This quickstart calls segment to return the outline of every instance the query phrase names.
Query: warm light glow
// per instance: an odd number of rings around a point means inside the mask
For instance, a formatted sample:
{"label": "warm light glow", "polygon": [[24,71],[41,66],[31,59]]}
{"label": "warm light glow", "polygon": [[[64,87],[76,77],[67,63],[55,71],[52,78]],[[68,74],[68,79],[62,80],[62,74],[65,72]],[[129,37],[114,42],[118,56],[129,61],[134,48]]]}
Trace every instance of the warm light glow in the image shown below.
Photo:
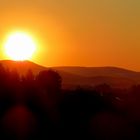
{"label": "warm light glow", "polygon": [[15,32],[17,33],[12,33],[8,38],[6,41],[5,46],[5,50],[6,56],[7,54],[9,58],[10,56],[10,59],[18,61],[21,61],[30,59],[35,51],[36,47],[36,45],[32,38],[32,37],[25,33],[19,32]]}

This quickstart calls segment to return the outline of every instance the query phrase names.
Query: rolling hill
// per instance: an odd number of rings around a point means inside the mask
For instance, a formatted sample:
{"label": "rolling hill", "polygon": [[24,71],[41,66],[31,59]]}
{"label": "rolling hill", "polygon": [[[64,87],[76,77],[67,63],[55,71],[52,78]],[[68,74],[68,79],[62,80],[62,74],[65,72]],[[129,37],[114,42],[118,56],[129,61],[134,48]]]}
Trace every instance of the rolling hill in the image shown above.
{"label": "rolling hill", "polygon": [[25,74],[29,69],[33,71],[34,74],[36,74],[43,70],[52,69],[58,71],[61,76],[63,80],[63,86],[66,87],[74,87],[78,85],[81,86],[94,86],[100,84],[106,83],[112,86],[113,87],[126,88],[131,86],[135,84],[139,84],[140,82],[140,73],[138,72],[133,71],[115,67],[44,67],[29,61],[18,62],[9,60],[1,60],[0,63],[5,67],[11,70],[15,69],[21,74]]}

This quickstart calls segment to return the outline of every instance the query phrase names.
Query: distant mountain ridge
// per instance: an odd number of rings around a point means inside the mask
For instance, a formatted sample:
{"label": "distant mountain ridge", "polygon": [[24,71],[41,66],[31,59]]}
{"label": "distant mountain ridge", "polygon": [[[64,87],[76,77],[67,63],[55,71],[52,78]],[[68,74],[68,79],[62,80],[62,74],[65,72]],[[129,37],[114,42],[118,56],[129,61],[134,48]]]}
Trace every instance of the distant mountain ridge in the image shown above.
{"label": "distant mountain ridge", "polygon": [[5,67],[6,67],[11,70],[15,69],[21,74],[25,74],[29,69],[33,71],[34,74],[36,74],[43,70],[52,69],[53,69],[59,72],[63,80],[63,86],[68,87],[73,87],[78,85],[81,86],[94,86],[100,84],[106,83],[112,86],[113,87],[126,88],[131,86],[135,84],[139,84],[140,82],[140,72],[136,72],[134,71],[121,68],[113,67],[68,67],[45,67],[29,61],[17,62],[18,61],[5,60],[1,60],[0,63]]}
{"label": "distant mountain ridge", "polygon": [[20,74],[26,74],[29,69],[33,71],[34,74],[35,72],[35,74],[43,70],[47,69],[48,68],[39,65],[30,61],[17,61],[5,60],[1,60],[0,63],[1,64],[6,68],[8,68],[10,70],[15,70],[13,69],[17,70]]}
{"label": "distant mountain ridge", "polygon": [[139,72],[131,71],[133,70],[128,70],[123,68],[113,67],[71,67],[67,66],[69,67],[54,67],[54,69],[60,70],[68,72],[75,74],[81,75],[82,76],[91,77],[99,75],[102,76],[113,76],[111,75],[118,76],[132,76],[132,77],[140,75],[140,73]]}

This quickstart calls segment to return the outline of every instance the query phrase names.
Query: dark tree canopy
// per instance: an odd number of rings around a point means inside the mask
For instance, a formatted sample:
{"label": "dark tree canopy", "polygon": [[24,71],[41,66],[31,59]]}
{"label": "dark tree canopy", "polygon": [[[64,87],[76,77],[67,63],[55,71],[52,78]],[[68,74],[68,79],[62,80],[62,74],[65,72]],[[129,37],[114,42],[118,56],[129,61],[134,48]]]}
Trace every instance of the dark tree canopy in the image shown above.
{"label": "dark tree canopy", "polygon": [[44,70],[46,71],[41,71],[36,78],[36,79],[41,86],[45,89],[48,91],[46,92],[59,92],[61,89],[61,85],[62,81],[61,77],[56,71],[50,70]]}

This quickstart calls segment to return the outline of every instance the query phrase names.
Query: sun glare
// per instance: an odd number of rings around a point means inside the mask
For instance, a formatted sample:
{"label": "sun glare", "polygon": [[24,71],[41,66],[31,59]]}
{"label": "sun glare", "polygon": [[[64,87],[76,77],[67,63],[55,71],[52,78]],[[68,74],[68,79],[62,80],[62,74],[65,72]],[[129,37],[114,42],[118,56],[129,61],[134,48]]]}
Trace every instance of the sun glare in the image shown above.
{"label": "sun glare", "polygon": [[10,59],[17,61],[22,61],[30,59],[34,53],[36,48],[36,45],[34,41],[31,36],[25,33],[19,32],[15,32],[17,33],[12,33],[8,38],[6,41],[4,48],[5,48],[5,52],[8,57],[10,57]]}

